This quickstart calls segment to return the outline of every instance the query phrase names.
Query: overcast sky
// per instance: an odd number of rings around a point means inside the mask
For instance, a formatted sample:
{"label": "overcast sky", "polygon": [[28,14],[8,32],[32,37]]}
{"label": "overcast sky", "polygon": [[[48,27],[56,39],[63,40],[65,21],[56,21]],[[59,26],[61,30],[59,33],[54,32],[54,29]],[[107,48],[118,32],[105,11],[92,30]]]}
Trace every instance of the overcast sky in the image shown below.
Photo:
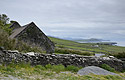
{"label": "overcast sky", "polygon": [[125,45],[125,0],[0,0],[0,14],[7,14],[8,16],[11,20],[15,20],[19,22],[22,25],[28,24],[30,22],[35,22],[37,26],[41,28],[41,29],[45,34],[62,38],[64,37],[75,38],[81,38],[85,39],[90,38],[97,38],[109,40],[118,42],[121,45]]}

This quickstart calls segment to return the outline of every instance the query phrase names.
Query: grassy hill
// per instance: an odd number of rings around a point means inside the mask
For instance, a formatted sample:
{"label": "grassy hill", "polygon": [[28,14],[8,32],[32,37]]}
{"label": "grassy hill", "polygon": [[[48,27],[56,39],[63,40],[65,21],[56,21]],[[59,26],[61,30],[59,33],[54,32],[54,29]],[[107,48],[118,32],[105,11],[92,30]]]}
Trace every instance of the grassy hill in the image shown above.
{"label": "grassy hill", "polygon": [[96,43],[78,43],[73,41],[60,39],[59,38],[49,37],[55,44],[56,45],[56,49],[58,49],[58,48],[63,50],[64,49],[68,49],[76,51],[79,51],[91,53],[93,54],[94,53],[100,53],[111,54],[115,54],[125,52],[125,47],[118,46],[104,45],[98,45],[98,48]]}

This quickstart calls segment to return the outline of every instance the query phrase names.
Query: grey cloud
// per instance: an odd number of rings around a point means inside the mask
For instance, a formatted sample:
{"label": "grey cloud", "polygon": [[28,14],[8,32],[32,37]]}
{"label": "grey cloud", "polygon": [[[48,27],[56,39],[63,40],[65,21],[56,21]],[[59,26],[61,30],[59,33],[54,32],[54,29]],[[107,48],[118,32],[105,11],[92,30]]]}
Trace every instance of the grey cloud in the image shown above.
{"label": "grey cloud", "polygon": [[[22,25],[23,25],[29,22],[34,21],[46,34],[51,35],[55,35],[58,37],[68,36],[69,37],[78,37],[89,38],[93,37],[102,38],[107,38],[112,40],[123,41],[125,38],[123,38],[125,33],[124,31],[125,29],[125,4],[124,6],[125,0],[1,0],[1,6],[0,4],[1,10],[0,8],[0,13],[6,13],[11,19],[19,21]],[[73,33],[78,33],[76,34]]]}

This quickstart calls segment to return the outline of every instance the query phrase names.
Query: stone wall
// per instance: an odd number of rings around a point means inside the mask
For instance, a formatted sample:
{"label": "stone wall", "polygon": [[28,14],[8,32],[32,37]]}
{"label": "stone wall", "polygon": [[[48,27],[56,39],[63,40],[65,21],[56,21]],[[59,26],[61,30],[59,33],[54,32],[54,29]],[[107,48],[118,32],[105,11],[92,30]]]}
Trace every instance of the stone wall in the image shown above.
{"label": "stone wall", "polygon": [[63,64],[65,66],[70,65],[79,66],[77,67],[82,66],[82,67],[89,66],[100,66],[102,64],[107,64],[114,68],[118,71],[121,71],[125,69],[125,62],[122,61],[118,59],[111,57],[100,57],[84,56],[76,55],[60,54],[40,54],[36,53],[38,54],[32,52],[23,54],[18,52],[19,51],[11,51],[4,50],[0,51],[0,63],[7,62],[5,63],[10,63],[14,60],[16,63],[24,61],[22,62],[30,62],[32,66],[33,65],[39,65],[54,64],[52,65]]}

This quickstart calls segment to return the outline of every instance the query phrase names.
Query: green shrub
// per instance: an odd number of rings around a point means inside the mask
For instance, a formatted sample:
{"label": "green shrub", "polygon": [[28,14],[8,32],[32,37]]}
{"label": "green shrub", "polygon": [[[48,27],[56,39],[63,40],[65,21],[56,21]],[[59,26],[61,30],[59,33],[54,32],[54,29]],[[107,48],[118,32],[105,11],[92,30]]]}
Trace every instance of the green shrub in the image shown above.
{"label": "green shrub", "polygon": [[5,71],[14,72],[14,69],[10,67],[8,67],[4,69]]}
{"label": "green shrub", "polygon": [[17,50],[21,52],[38,52],[42,53],[43,52],[41,48],[36,47],[32,47],[29,45],[21,41],[13,39],[10,39],[8,34],[0,28],[0,46],[1,46],[8,50]]}
{"label": "green shrub", "polygon": [[12,45],[15,45],[15,41],[7,38],[10,36],[4,31],[0,28],[0,46],[2,46],[6,48],[7,49],[14,49],[14,46]]}
{"label": "green shrub", "polygon": [[7,15],[5,14],[0,14],[0,28],[2,29],[10,35],[12,31],[12,29],[10,27],[11,23],[9,23],[9,19]]}
{"label": "green shrub", "polygon": [[109,71],[114,72],[115,72],[115,69],[106,64],[102,64],[101,67],[102,68]]}
{"label": "green shrub", "polygon": [[76,72],[80,69],[82,68],[75,67],[77,66],[69,65],[67,67],[63,67],[65,66],[61,64],[57,65],[54,65],[48,64],[46,66],[45,64],[46,71],[48,69],[54,71],[58,73],[61,71],[69,71]]}
{"label": "green shrub", "polygon": [[52,70],[57,72],[58,73],[61,71],[65,71],[65,67],[61,64],[57,65],[53,65],[52,67]]}
{"label": "green shrub", "polygon": [[62,45],[58,45],[59,48],[66,48]]}
{"label": "green shrub", "polygon": [[121,80],[121,77],[120,76],[108,75],[103,77],[109,80]]}
{"label": "green shrub", "polygon": [[46,68],[41,65],[37,65],[34,67],[41,70],[45,70]]}
{"label": "green shrub", "polygon": [[113,55],[114,57],[119,58],[125,58],[125,52],[121,52],[123,53],[118,53]]}
{"label": "green shrub", "polygon": [[94,55],[90,52],[85,51],[83,52],[77,53],[80,55],[89,56]]}
{"label": "green shrub", "polygon": [[67,71],[77,72],[79,69],[78,67],[70,65],[69,64],[66,68]]}
{"label": "green shrub", "polygon": [[84,77],[88,79],[91,79],[93,77],[89,75],[85,75]]}
{"label": "green shrub", "polygon": [[31,67],[30,63],[22,62],[19,63],[15,65],[17,65],[21,68],[30,68]]}
{"label": "green shrub", "polygon": [[93,53],[83,51],[71,49],[61,48],[56,48],[55,50],[55,54],[56,53],[69,54],[75,54],[87,56],[91,56],[92,54]]}
{"label": "green shrub", "polygon": [[44,66],[46,67],[44,68],[48,69],[52,69],[52,65],[50,64],[48,64]]}

